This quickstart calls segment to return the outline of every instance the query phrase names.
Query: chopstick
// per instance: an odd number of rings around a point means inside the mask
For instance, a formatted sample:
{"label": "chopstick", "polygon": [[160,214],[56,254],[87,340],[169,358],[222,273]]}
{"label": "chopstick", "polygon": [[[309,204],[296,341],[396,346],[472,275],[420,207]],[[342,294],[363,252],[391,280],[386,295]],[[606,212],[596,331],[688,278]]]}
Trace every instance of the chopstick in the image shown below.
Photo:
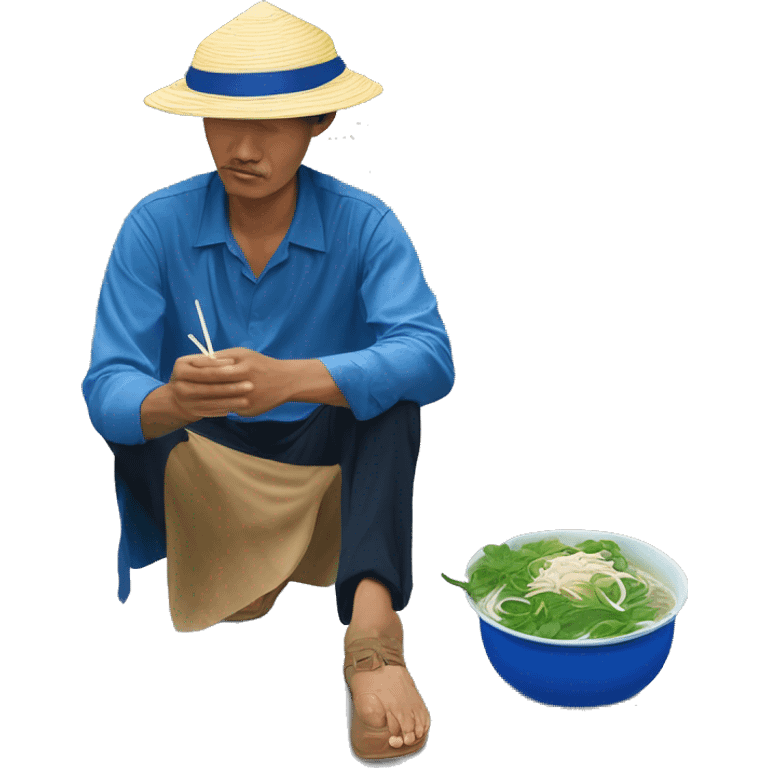
{"label": "chopstick", "polygon": [[188,334],[188,338],[197,346],[202,353],[212,358],[215,356],[208,330],[204,318],[199,301],[195,300],[196,307],[205,339],[207,344],[207,349],[195,338],[193,334]]}
{"label": "chopstick", "polygon": [[211,356],[207,349],[197,340],[193,334],[188,334],[188,338],[198,347],[201,352],[207,356]]}

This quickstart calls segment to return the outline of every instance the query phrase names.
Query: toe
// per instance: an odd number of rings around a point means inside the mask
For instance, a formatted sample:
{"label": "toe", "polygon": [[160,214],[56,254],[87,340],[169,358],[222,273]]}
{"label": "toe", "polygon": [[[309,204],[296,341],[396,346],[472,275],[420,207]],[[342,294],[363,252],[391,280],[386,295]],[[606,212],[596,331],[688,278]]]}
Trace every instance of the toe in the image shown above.
{"label": "toe", "polygon": [[[416,736],[414,732],[416,729],[416,720],[413,714],[413,711],[409,712],[399,712],[397,718],[400,723],[400,731],[403,735],[406,744],[412,744],[416,740]],[[408,737],[410,736],[414,737],[409,741]]]}
{"label": "toe", "polygon": [[354,699],[354,704],[361,718],[369,725],[376,728],[382,728],[388,725],[388,717],[384,707],[378,697],[373,694],[361,694]]}
{"label": "toe", "polygon": [[386,716],[387,723],[391,734],[389,741],[390,746],[397,748],[402,747],[404,742],[398,720],[391,711],[387,711]]}
{"label": "toe", "polygon": [[405,744],[410,746],[416,741],[415,728],[415,719],[412,711],[407,711],[405,712],[398,713],[398,719],[400,723],[401,731],[403,738]]}

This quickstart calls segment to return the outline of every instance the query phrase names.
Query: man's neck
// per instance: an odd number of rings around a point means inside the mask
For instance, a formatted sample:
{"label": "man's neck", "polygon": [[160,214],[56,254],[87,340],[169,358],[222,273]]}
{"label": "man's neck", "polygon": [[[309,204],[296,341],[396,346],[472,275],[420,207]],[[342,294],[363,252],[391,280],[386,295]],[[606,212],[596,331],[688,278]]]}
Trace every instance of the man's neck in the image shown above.
{"label": "man's neck", "polygon": [[298,183],[295,175],[290,183],[270,197],[258,199],[228,195],[228,215],[230,227],[233,233],[248,239],[256,240],[287,232],[293,219],[297,203]]}

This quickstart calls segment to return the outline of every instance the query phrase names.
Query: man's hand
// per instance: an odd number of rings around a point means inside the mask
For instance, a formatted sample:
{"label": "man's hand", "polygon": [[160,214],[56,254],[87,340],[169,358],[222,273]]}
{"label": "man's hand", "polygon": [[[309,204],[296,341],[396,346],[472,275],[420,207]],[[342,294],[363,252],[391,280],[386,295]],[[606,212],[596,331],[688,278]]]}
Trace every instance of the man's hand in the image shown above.
{"label": "man's hand", "polygon": [[182,357],[177,360],[169,383],[174,401],[181,411],[196,420],[207,417],[220,417],[232,412],[245,417],[256,416],[289,401],[289,381],[283,361],[243,348],[232,348],[218,351],[213,359],[201,354]]}

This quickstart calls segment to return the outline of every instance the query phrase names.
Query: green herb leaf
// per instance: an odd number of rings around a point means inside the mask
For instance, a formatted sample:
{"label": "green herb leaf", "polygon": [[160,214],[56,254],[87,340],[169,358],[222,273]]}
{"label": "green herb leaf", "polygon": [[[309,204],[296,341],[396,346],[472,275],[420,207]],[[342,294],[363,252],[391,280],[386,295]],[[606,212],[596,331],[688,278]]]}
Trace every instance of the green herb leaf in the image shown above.
{"label": "green herb leaf", "polygon": [[441,574],[444,579],[451,584],[464,588],[466,590],[468,590],[469,584],[468,582],[463,582],[451,579],[444,574]]}
{"label": "green herb leaf", "polygon": [[[639,627],[638,622],[653,620],[657,611],[648,604],[648,588],[639,580],[628,578],[621,579],[627,594],[619,611],[611,605],[620,599],[621,590],[614,579],[604,574],[595,574],[588,583],[578,586],[579,600],[564,593],[543,592],[529,599],[529,603],[508,601],[499,607],[500,625],[522,633],[550,639],[574,639],[586,636],[593,638],[619,636],[633,631]],[[475,604],[503,585],[497,604],[508,597],[525,598],[530,589],[529,585],[554,558],[581,552],[592,554],[608,551],[616,571],[636,575],[616,543],[609,540],[587,540],[572,548],[555,539],[527,543],[518,550],[512,550],[506,545],[488,545],[482,549],[484,554],[470,569],[469,582],[458,581],[441,574],[445,581],[466,590]]]}

